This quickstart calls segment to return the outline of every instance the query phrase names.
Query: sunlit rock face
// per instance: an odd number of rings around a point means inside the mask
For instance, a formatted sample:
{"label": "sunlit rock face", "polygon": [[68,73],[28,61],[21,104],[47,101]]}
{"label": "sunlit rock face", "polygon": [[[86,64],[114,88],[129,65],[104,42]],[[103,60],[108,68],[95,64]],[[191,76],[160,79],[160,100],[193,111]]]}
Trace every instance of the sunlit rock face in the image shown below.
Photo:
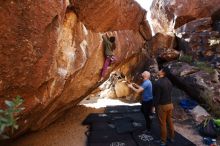
{"label": "sunlit rock face", "polygon": [[220,9],[219,0],[154,0],[152,5],[151,8],[152,24],[155,32],[172,32],[174,28],[175,29],[183,25],[188,22],[189,22],[198,18],[209,17]]}
{"label": "sunlit rock face", "polygon": [[176,60],[179,56],[179,52],[173,48],[176,48],[176,38],[174,34],[166,35],[168,34],[157,33],[156,35],[152,37],[152,38],[149,42],[149,44],[151,48],[151,55],[152,55],[157,58],[161,60],[162,61],[169,61]]}
{"label": "sunlit rock face", "polygon": [[[0,29],[1,27],[0,36],[0,59],[0,107],[3,107],[4,100],[20,95],[25,99],[24,106],[26,108],[21,114],[19,124],[21,128],[13,134],[16,136],[23,133],[28,130],[35,130],[43,128],[63,114],[65,110],[73,106],[97,86],[97,83],[100,78],[100,74],[104,61],[102,38],[102,34],[105,32],[116,37],[116,46],[115,55],[117,59],[116,63],[112,64],[106,75],[106,79],[112,70],[119,70],[125,74],[134,73],[142,67],[147,59],[142,50],[144,43],[143,34],[140,33],[140,28],[144,20],[145,13],[135,2],[119,0],[102,2],[98,1],[72,1],[72,4],[67,4],[65,0],[57,1],[52,1],[44,0],[42,1],[8,1],[0,2]],[[147,27],[144,32],[146,36],[150,37],[151,33]]]}
{"label": "sunlit rock face", "polygon": [[[139,25],[142,21],[144,18],[145,13],[140,7],[137,3],[132,0],[104,0],[106,1],[94,0],[95,1],[85,0],[82,1],[78,0],[71,0],[73,5],[80,20],[84,23],[85,23],[86,27],[98,32],[103,31],[121,30],[130,29],[135,30],[139,30]],[[99,6],[98,8],[96,7]]]}

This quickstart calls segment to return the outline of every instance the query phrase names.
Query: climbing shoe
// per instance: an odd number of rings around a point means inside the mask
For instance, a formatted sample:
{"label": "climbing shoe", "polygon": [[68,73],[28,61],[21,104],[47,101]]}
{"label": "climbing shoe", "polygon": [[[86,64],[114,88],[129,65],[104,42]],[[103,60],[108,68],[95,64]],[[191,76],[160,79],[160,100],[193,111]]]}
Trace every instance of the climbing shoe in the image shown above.
{"label": "climbing shoe", "polygon": [[166,143],[165,144],[162,140],[160,143],[160,146],[167,146]]}
{"label": "climbing shoe", "polygon": [[167,138],[169,139],[166,140],[170,143],[174,143],[174,139]]}

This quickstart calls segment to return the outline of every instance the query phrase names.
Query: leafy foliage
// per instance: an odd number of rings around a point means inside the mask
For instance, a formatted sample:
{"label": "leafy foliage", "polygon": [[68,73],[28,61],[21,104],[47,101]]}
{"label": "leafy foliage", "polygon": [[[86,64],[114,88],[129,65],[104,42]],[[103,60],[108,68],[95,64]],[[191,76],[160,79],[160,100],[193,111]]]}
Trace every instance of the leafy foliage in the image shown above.
{"label": "leafy foliage", "polygon": [[10,138],[5,134],[5,130],[7,129],[11,130],[12,134],[14,131],[14,129],[18,129],[19,126],[18,126],[16,122],[19,118],[15,116],[23,110],[25,109],[22,107],[20,107],[24,100],[19,96],[16,96],[12,101],[6,100],[5,99],[5,103],[7,107],[5,110],[1,109],[0,110],[0,136],[5,139],[8,138]]}
{"label": "leafy foliage", "polygon": [[179,61],[185,62],[188,63],[192,63],[193,59],[192,56],[188,55],[184,55],[186,54],[182,55],[179,57]]}
{"label": "leafy foliage", "polygon": [[212,73],[214,73],[214,69],[209,65],[205,62],[197,61],[195,62],[195,66],[199,68],[199,69],[211,74]]}

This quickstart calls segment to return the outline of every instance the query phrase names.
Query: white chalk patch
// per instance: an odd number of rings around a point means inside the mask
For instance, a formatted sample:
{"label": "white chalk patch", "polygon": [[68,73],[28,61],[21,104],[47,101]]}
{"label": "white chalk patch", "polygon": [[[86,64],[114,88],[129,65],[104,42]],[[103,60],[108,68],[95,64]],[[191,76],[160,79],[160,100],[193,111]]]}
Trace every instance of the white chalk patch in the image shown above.
{"label": "white chalk patch", "polygon": [[215,45],[220,44],[220,39],[208,39],[208,42],[210,45],[211,46]]}
{"label": "white chalk patch", "polygon": [[83,40],[80,44],[81,50],[82,48],[83,56],[84,57],[86,58],[86,53],[87,45],[88,45],[86,41],[87,40]]}
{"label": "white chalk patch", "polygon": [[65,77],[67,75],[68,71],[66,69],[62,68],[58,68],[58,73],[61,77]]}
{"label": "white chalk patch", "polygon": [[87,29],[83,24],[83,31],[85,35],[88,35],[88,30]]}
{"label": "white chalk patch", "polygon": [[73,52],[66,52],[66,56],[67,55],[69,60],[74,60],[75,58],[75,53]]}
{"label": "white chalk patch", "polygon": [[177,33],[177,35],[180,39],[181,38],[183,37],[182,33]]}
{"label": "white chalk patch", "polygon": [[69,0],[66,0],[66,5],[69,6],[70,4]]}
{"label": "white chalk patch", "polygon": [[177,9],[179,9],[183,7],[183,4],[179,4],[181,5],[177,6]]}
{"label": "white chalk patch", "polygon": [[190,42],[190,38],[186,38],[185,40],[186,42]]}
{"label": "white chalk patch", "polygon": [[176,4],[176,0],[172,0],[174,1],[171,1],[170,6],[171,4],[171,6]]}

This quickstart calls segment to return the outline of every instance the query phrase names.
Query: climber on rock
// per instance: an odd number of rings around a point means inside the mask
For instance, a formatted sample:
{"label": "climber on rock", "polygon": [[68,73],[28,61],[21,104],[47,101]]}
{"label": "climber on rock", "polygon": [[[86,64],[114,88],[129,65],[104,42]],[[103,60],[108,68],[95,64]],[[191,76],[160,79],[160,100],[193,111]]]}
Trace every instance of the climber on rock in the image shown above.
{"label": "climber on rock", "polygon": [[129,85],[127,86],[136,92],[139,93],[143,92],[142,95],[141,108],[142,114],[143,112],[145,118],[147,131],[150,132],[151,126],[151,121],[150,116],[152,112],[153,101],[152,84],[150,80],[150,72],[146,71],[144,71],[141,75],[143,79],[143,84],[142,82],[141,86],[138,85],[134,83],[127,84]]}
{"label": "climber on rock", "polygon": [[114,54],[113,50],[114,51],[116,47],[115,42],[115,38],[114,36],[108,37],[107,33],[106,35],[104,35],[102,36],[104,45],[104,49],[105,61],[103,67],[101,71],[101,77],[100,81],[102,81],[103,80],[105,75],[108,68],[111,64],[112,63],[115,61],[116,61],[116,59],[114,55]]}

